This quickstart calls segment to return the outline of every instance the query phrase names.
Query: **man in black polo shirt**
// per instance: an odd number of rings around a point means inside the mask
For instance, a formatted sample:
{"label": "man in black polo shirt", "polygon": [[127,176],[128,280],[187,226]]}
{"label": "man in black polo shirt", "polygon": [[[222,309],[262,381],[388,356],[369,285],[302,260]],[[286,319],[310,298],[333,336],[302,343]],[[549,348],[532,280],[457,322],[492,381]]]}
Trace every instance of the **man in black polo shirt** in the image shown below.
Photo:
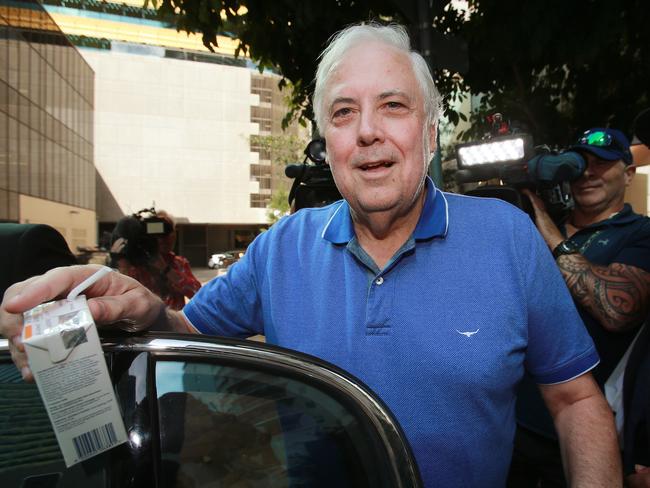
{"label": "man in black polo shirt", "polygon": [[[592,372],[602,390],[616,379],[608,380],[632,343],[648,313],[650,301],[650,218],[635,213],[629,204],[624,203],[625,190],[633,178],[635,170],[628,140],[619,130],[597,128],[586,131],[569,150],[579,152],[585,159],[587,166],[582,176],[571,185],[576,207],[558,228],[546,211],[543,202],[534,194],[526,192],[533,205],[537,227],[551,250],[570,290],[582,318],[595,343],[602,362]],[[525,378],[519,393],[517,409],[518,427],[509,486],[542,486],[565,486],[559,450],[552,422],[531,380]],[[608,400],[619,417],[617,425],[622,425],[622,407],[610,393]]]}

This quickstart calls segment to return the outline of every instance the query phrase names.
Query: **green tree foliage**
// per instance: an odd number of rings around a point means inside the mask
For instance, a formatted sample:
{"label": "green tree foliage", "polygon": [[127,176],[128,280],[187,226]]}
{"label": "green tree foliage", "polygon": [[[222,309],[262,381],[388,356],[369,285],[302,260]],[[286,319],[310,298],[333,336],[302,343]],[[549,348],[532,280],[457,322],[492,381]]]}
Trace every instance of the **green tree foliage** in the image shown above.
{"label": "green tree foliage", "polygon": [[272,172],[273,190],[270,202],[267,207],[267,217],[270,225],[278,221],[281,217],[288,215],[290,208],[288,202],[288,189],[292,181],[285,176],[284,170],[287,165],[300,163],[304,159],[303,151],[308,141],[296,134],[285,132],[280,134],[264,135],[251,135],[251,143],[267,153],[272,165]]}
{"label": "green tree foliage", "polygon": [[267,207],[267,218],[270,226],[272,225],[285,216],[289,215],[290,209],[288,201],[288,191],[283,189],[273,192],[271,199]]}
{"label": "green tree foliage", "polygon": [[284,168],[286,165],[298,163],[303,160],[303,152],[306,145],[309,141],[298,135],[285,132],[280,134],[262,135],[251,135],[251,144],[267,152],[271,160],[272,164]]}
{"label": "green tree foliage", "polygon": [[291,111],[285,120],[285,126],[298,115],[311,119],[312,115],[309,97],[312,90],[311,84],[315,71],[318,55],[323,49],[331,35],[346,25],[365,19],[371,19],[388,16],[397,20],[404,20],[399,10],[391,0],[273,0],[144,0],[152,3],[163,18],[174,17],[176,29],[191,33],[201,33],[205,47],[217,46],[217,36],[230,33],[239,40],[238,54],[246,54],[258,64],[260,71],[269,68],[279,71],[284,77],[281,87],[289,80],[292,84],[290,103]]}
{"label": "green tree foliage", "polygon": [[650,106],[650,30],[647,23],[650,16],[650,3],[645,0],[553,0],[537,1],[501,0],[470,0],[469,5],[475,12],[460,28],[461,35],[469,42],[470,68],[463,81],[475,93],[485,93],[482,109],[496,109],[512,120],[524,122],[538,143],[565,145],[574,140],[580,131],[594,126],[611,126],[629,132],[633,118],[641,109]]}
{"label": "green tree foliage", "polygon": [[[481,106],[472,116],[472,121],[477,122],[489,111],[500,111],[508,118],[525,124],[538,143],[563,145],[573,140],[579,131],[588,127],[609,125],[628,132],[634,115],[650,104],[650,28],[646,25],[650,15],[650,2],[643,0],[467,0],[471,16],[453,9],[450,1],[433,1],[433,25],[438,32],[458,36],[467,41],[470,60],[470,70],[461,77],[442,69],[434,69],[434,76],[447,104],[445,112],[451,122],[456,123],[465,116],[453,111],[448,103],[475,94],[483,94]],[[417,1],[374,0],[146,0],[154,2],[162,16],[173,16],[177,29],[202,34],[206,46],[217,45],[217,35],[229,32],[240,40],[239,51],[248,55],[262,68],[274,68],[292,83],[291,100],[292,110],[286,121],[299,114],[312,118],[309,97],[318,55],[332,34],[350,23],[373,19],[392,20],[414,27]],[[475,137],[484,130],[476,123],[465,138]]]}

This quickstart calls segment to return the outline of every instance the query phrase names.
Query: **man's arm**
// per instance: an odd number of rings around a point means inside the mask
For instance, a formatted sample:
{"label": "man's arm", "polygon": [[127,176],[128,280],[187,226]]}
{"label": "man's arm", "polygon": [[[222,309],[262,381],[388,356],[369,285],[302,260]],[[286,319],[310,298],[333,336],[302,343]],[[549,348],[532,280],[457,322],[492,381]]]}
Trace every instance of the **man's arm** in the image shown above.
{"label": "man's arm", "polygon": [[[633,266],[617,263],[604,266],[593,264],[580,254],[561,255],[556,261],[574,299],[583,307],[609,332],[622,332],[641,324],[647,315],[650,307],[650,273]],[[551,250],[565,239],[546,211],[540,198],[525,189],[524,193],[529,197],[534,210],[536,226]]]}
{"label": "man's arm", "polygon": [[622,471],[615,427],[612,413],[590,372],[563,383],[551,385],[540,385],[540,389],[547,407],[553,418],[560,444],[565,474],[570,487],[601,487],[606,488],[622,486]]}
{"label": "man's arm", "polygon": [[633,266],[617,263],[613,263],[608,266],[601,266],[590,263],[582,254],[561,255],[556,261],[574,299],[590,313],[607,330],[611,332],[621,332],[641,324],[648,314],[650,299],[650,273]]}
{"label": "man's arm", "polygon": [[[184,332],[197,332],[189,325],[180,312],[168,310],[160,299],[137,281],[114,271],[105,276],[83,292],[88,299],[88,306],[96,324],[116,323],[123,328],[133,331],[148,329],[154,323],[158,324],[156,328]],[[33,380],[27,361],[21,337],[23,326],[23,313],[41,303],[63,297],[77,285],[101,268],[95,265],[87,266],[74,266],[54,269],[43,275],[12,285],[5,293],[0,309],[0,334],[9,340],[10,351],[14,362],[26,380]]]}

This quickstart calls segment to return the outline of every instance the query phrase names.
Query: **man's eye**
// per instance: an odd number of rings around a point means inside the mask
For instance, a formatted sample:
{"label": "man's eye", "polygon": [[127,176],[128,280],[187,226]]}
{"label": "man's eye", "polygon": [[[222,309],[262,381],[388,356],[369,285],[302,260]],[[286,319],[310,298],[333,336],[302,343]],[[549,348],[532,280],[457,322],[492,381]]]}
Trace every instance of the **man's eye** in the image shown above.
{"label": "man's eye", "polygon": [[388,108],[392,110],[401,109],[401,108],[405,108],[404,104],[403,104],[400,102],[393,101],[389,101],[384,105]]}
{"label": "man's eye", "polygon": [[332,118],[339,118],[344,117],[348,115],[352,112],[350,108],[346,107],[337,110],[332,114]]}

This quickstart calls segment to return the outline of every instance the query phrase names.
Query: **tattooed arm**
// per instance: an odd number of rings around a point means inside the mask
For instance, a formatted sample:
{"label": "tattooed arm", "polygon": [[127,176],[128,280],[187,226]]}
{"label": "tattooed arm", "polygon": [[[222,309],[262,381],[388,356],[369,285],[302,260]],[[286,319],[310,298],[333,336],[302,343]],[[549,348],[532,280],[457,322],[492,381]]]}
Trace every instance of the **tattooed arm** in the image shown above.
{"label": "tattooed arm", "polygon": [[[650,307],[650,273],[636,267],[619,263],[612,263],[607,266],[593,264],[580,254],[560,255],[556,261],[571,293],[575,301],[583,307],[609,332],[622,332],[641,324],[647,315]],[[537,228],[552,251],[564,238],[545,210],[543,202],[535,195],[525,189],[524,192],[531,201],[535,214]]]}
{"label": "tattooed arm", "polygon": [[650,303],[650,273],[633,266],[617,263],[613,263],[607,266],[602,266],[593,264],[580,254],[561,255],[556,261],[575,301],[585,308],[605,329],[611,332],[622,332],[640,324],[648,314]]}

